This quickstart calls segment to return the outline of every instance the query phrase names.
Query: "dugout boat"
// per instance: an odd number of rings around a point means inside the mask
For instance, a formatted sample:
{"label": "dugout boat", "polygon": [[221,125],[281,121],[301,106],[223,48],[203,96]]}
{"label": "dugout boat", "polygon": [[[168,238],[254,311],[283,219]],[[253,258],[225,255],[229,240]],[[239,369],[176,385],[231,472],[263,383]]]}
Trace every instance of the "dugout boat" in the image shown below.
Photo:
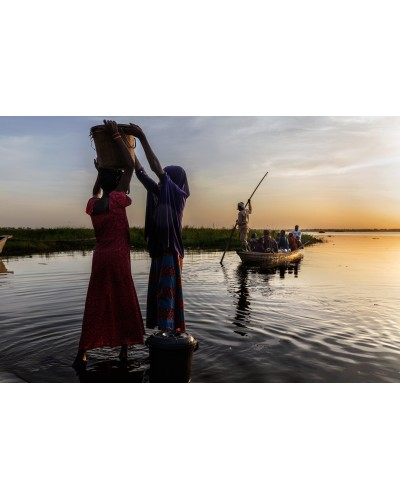
{"label": "dugout boat", "polygon": [[12,236],[10,235],[0,235],[0,254],[1,254],[4,247],[8,239],[12,238]]}
{"label": "dugout boat", "polygon": [[302,249],[298,249],[290,252],[267,253],[247,251],[249,252],[241,251],[237,251],[237,253],[244,264],[255,265],[259,265],[264,268],[276,267],[301,260],[303,257]]}

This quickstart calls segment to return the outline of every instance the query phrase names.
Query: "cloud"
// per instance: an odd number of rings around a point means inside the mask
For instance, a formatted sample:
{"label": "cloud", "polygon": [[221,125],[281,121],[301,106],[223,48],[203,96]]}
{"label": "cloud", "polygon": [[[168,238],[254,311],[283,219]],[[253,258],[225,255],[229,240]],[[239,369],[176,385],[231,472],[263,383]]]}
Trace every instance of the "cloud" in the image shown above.
{"label": "cloud", "polygon": [[[192,193],[185,214],[185,223],[230,225],[235,204],[249,196],[263,175],[268,171],[269,176],[256,195],[257,208],[270,211],[284,199],[286,213],[298,209],[294,204],[298,195],[302,196],[302,210],[308,210],[312,219],[317,201],[331,207],[349,197],[363,185],[363,195],[368,201],[379,188],[380,211],[396,212],[397,188],[400,171],[397,167],[400,157],[400,117],[331,117],[194,116],[90,117],[85,117],[0,117],[0,175],[3,190],[27,200],[33,194],[45,203],[37,213],[38,224],[46,226],[46,221],[66,220],[62,208],[76,206],[78,215],[81,206],[90,195],[95,175],[92,159],[97,156],[88,134],[91,127],[102,123],[103,118],[115,119],[120,123],[135,122],[142,127],[162,165],[179,164],[187,170]],[[145,192],[134,179],[132,185],[134,203],[131,213],[136,224],[143,223]],[[18,210],[12,197],[7,199],[7,211],[4,196],[0,201],[0,210],[2,214]],[[148,162],[139,143],[136,151],[145,168]],[[45,206],[46,200],[51,200],[52,217],[46,215]],[[82,214],[82,224],[90,225],[90,221]],[[34,209],[29,215],[31,221],[35,218]],[[20,220],[25,216],[21,211]]]}

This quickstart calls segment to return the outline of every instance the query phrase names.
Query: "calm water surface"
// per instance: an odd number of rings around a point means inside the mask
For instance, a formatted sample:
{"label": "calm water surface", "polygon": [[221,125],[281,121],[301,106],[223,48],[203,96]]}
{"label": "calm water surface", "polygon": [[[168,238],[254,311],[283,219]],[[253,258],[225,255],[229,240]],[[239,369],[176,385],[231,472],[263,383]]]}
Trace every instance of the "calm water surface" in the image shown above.
{"label": "calm water surface", "polygon": [[[393,233],[324,234],[325,243],[306,248],[300,264],[271,272],[252,267],[244,267],[235,253],[227,252],[223,265],[219,264],[221,252],[186,252],[183,274],[187,329],[199,342],[199,350],[193,354],[192,383],[241,382],[400,382],[400,235]],[[130,348],[128,369],[122,369],[117,360],[118,349],[98,349],[91,351],[86,374],[79,378],[71,367],[78,343],[92,256],[91,252],[7,259],[4,255],[0,265],[0,382],[146,381],[146,347]],[[145,315],[147,280],[150,264],[146,252],[132,252],[132,271],[143,314]]]}

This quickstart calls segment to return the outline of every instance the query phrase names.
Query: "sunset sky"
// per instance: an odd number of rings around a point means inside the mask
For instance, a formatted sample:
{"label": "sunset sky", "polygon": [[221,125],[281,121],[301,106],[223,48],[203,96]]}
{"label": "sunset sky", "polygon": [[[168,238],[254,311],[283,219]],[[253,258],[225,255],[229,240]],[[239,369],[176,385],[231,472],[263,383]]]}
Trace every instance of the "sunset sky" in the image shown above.
{"label": "sunset sky", "polygon": [[[250,223],[253,228],[291,228],[297,223],[303,228],[400,228],[400,117],[260,116],[35,116],[1,116],[0,121],[0,227],[90,227],[90,219],[85,213],[86,202],[91,192],[95,174],[93,163],[96,154],[89,136],[90,127],[102,123],[103,118],[114,119],[120,123],[136,122],[143,128],[162,165],[179,164],[187,170],[191,192],[184,218],[184,225],[212,227],[232,227],[236,219],[236,202],[246,201],[267,170],[268,175],[253,197],[253,212]],[[134,203],[128,210],[130,226],[143,226],[144,220],[145,192],[134,176],[131,191]],[[142,150],[138,145],[137,153],[143,165],[148,166]]]}

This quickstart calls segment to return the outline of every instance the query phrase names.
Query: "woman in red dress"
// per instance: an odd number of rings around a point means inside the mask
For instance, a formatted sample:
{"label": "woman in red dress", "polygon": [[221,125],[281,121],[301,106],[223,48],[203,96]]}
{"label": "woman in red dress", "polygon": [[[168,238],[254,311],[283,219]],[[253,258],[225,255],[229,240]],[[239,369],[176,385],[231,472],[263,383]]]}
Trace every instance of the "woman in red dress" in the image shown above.
{"label": "woman in red dress", "polygon": [[[116,122],[104,120],[105,127],[122,152],[126,164],[121,166],[121,170],[102,169],[97,167],[98,175],[93,191],[93,196],[88,202],[86,211],[91,217],[96,239],[96,244],[93,255],[92,269],[87,294],[78,353],[73,364],[76,369],[84,368],[86,364],[86,350],[106,346],[112,347],[121,346],[120,360],[127,361],[127,345],[143,344],[144,328],[143,321],[131,272],[129,237],[129,226],[125,208],[131,204],[131,199],[127,196],[134,167],[134,162],[119,132]],[[101,189],[103,193],[99,198]]]}

